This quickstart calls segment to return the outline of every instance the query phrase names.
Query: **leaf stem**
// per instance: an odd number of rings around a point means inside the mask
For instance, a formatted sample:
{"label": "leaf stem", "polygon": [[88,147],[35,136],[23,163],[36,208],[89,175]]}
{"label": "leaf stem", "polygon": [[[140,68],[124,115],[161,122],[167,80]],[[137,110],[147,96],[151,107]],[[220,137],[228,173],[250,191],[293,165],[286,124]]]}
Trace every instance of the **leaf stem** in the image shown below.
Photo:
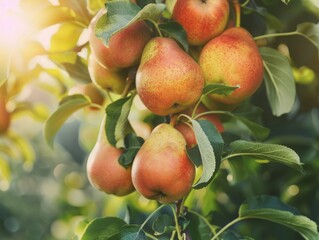
{"label": "leaf stem", "polygon": [[174,216],[176,231],[178,239],[179,240],[183,240],[183,236],[181,234],[180,227],[178,222],[177,211],[176,212],[174,208],[171,204],[170,206],[171,208]]}
{"label": "leaf stem", "polygon": [[146,19],[151,22],[155,28],[159,36],[159,37],[163,37],[163,36],[159,28],[157,23],[154,21],[150,19]]}
{"label": "leaf stem", "polygon": [[254,40],[257,40],[266,38],[279,37],[287,36],[298,35],[302,35],[297,32],[295,30],[294,32],[278,33],[274,33],[262,35],[255,37],[254,36]]}
{"label": "leaf stem", "polygon": [[223,232],[236,223],[244,219],[239,217],[230,222],[226,225],[219,231],[218,232],[218,233],[214,235],[214,237],[210,240],[214,240],[218,239],[218,238]]}

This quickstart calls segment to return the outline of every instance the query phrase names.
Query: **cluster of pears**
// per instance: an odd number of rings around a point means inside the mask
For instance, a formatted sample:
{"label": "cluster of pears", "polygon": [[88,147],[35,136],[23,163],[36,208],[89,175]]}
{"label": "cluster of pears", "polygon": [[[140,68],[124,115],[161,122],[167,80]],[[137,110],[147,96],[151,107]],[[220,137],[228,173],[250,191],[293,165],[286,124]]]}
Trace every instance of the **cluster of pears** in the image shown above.
{"label": "cluster of pears", "polygon": [[[133,67],[136,71],[133,87],[141,101],[152,114],[163,116],[169,116],[173,119],[179,112],[190,116],[193,112],[194,105],[198,106],[196,110],[197,114],[205,112],[217,103],[234,106],[253,94],[260,85],[263,78],[263,62],[253,38],[248,31],[240,27],[228,28],[230,7],[227,0],[177,0],[172,11],[172,20],[177,22],[186,30],[188,45],[201,49],[198,58],[194,58],[191,54],[183,50],[173,38],[156,36],[153,30],[143,21],[136,22],[112,36],[108,46],[104,45],[100,39],[95,36],[95,27],[98,19],[105,13],[106,9],[100,10],[90,24],[90,41],[91,53],[88,64],[90,75],[94,84],[107,91],[119,94],[123,92],[127,83],[128,73]],[[162,123],[154,127],[135,157],[131,166],[123,167],[118,161],[123,151],[110,144],[106,137],[104,124],[102,120],[99,136],[87,162],[87,172],[90,182],[98,189],[107,193],[122,196],[130,193],[136,190],[147,199],[155,199],[163,203],[173,202],[181,199],[189,193],[194,182],[196,169],[187,154],[187,149],[197,144],[195,136],[191,126],[184,122]],[[228,96],[209,94],[205,102],[196,105],[201,98],[204,86],[211,83],[219,83],[239,87]],[[224,131],[223,124],[217,116],[212,114],[202,115],[207,120],[211,121],[220,132]]]}

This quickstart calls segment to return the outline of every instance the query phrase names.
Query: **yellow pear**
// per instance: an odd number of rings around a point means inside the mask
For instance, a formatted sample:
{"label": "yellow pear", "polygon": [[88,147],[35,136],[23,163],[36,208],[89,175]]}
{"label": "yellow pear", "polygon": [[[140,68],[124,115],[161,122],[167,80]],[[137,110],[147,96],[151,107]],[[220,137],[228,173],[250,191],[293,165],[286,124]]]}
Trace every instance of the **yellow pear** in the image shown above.
{"label": "yellow pear", "polygon": [[88,61],[88,68],[91,79],[94,84],[98,86],[107,91],[113,92],[117,94],[121,94],[123,92],[126,82],[127,72],[125,71],[112,71],[98,63],[98,62],[95,58],[94,54],[92,53],[89,58]]}
{"label": "yellow pear", "polygon": [[181,199],[187,195],[191,190],[195,175],[195,168],[193,164],[189,159],[186,150],[186,142],[182,134],[171,125],[163,123],[155,127],[138,152],[132,164],[132,180],[136,189],[140,194],[149,199],[155,199],[162,203],[170,203]]}
{"label": "yellow pear", "polygon": [[123,196],[128,194],[134,191],[134,187],[132,183],[131,174],[131,167],[126,168],[119,164],[118,160],[121,155],[123,151],[113,146],[108,142],[105,134],[104,125],[104,121],[103,119],[100,129],[98,137],[95,145],[88,158],[87,165],[87,172],[88,178],[90,182],[93,186],[99,190],[109,194],[113,194],[119,196]]}
{"label": "yellow pear", "polygon": [[228,96],[212,94],[208,96],[215,100],[215,101],[227,104],[235,104],[239,103],[254,93],[262,82],[263,76],[263,62],[257,46],[253,38],[249,32],[243,28],[240,27],[230,28],[217,37],[211,40],[205,45],[200,54],[199,63],[204,73],[206,83],[220,83],[231,86],[237,86],[238,88]]}
{"label": "yellow pear", "polygon": [[204,77],[202,71],[197,63],[186,52],[185,53],[173,39],[157,37],[150,40],[144,49],[139,67],[136,76],[136,86],[137,92],[141,100],[150,111],[158,115],[167,115],[179,112],[194,104],[201,96],[204,84]]}

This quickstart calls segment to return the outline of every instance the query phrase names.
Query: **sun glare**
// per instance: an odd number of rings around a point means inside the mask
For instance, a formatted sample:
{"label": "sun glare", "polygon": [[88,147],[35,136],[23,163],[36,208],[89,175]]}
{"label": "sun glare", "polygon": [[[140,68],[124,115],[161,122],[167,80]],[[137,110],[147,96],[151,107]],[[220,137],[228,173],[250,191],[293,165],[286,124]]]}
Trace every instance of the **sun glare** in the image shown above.
{"label": "sun glare", "polygon": [[11,50],[16,48],[20,46],[25,38],[27,38],[29,32],[31,28],[23,18],[23,14],[19,7],[19,0],[0,0],[0,45],[1,50]]}

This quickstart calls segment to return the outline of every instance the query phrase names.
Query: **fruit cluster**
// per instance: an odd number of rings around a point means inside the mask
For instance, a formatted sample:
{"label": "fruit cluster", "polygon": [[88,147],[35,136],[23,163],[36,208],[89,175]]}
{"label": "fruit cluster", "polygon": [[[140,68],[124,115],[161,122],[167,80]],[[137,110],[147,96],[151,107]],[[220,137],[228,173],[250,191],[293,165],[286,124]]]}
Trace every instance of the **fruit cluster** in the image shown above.
{"label": "fruit cluster", "polygon": [[[189,193],[193,185],[195,177],[195,167],[189,158],[186,149],[193,147],[197,144],[195,135],[189,122],[180,120],[177,116],[181,114],[191,117],[198,115],[214,124],[219,132],[224,131],[223,124],[217,116],[207,112],[211,110],[216,110],[222,105],[230,109],[252,95],[261,84],[263,77],[263,63],[256,44],[253,38],[248,31],[240,27],[231,27],[229,23],[230,7],[228,0],[177,0],[171,14],[171,20],[181,25],[186,33],[188,43],[195,54],[185,51],[173,38],[165,36],[157,36],[153,28],[145,21],[137,21],[113,35],[107,47],[95,34],[95,30],[98,20],[106,13],[106,9],[100,10],[92,21],[90,27],[90,36],[89,40],[91,51],[88,65],[90,75],[94,84],[107,91],[126,96],[131,92],[136,93],[146,107],[155,115],[168,116],[169,122],[161,123],[155,126],[138,151],[131,165],[124,167],[117,161],[123,153],[123,149],[113,146],[107,138],[103,120],[97,141],[89,157],[87,165],[87,171],[90,182],[98,189],[107,193],[122,196],[137,190],[140,194],[149,199],[155,199],[163,203],[173,202],[181,199]],[[228,95],[223,95],[211,93],[204,98],[202,94],[205,86],[218,83],[238,88]]]}

